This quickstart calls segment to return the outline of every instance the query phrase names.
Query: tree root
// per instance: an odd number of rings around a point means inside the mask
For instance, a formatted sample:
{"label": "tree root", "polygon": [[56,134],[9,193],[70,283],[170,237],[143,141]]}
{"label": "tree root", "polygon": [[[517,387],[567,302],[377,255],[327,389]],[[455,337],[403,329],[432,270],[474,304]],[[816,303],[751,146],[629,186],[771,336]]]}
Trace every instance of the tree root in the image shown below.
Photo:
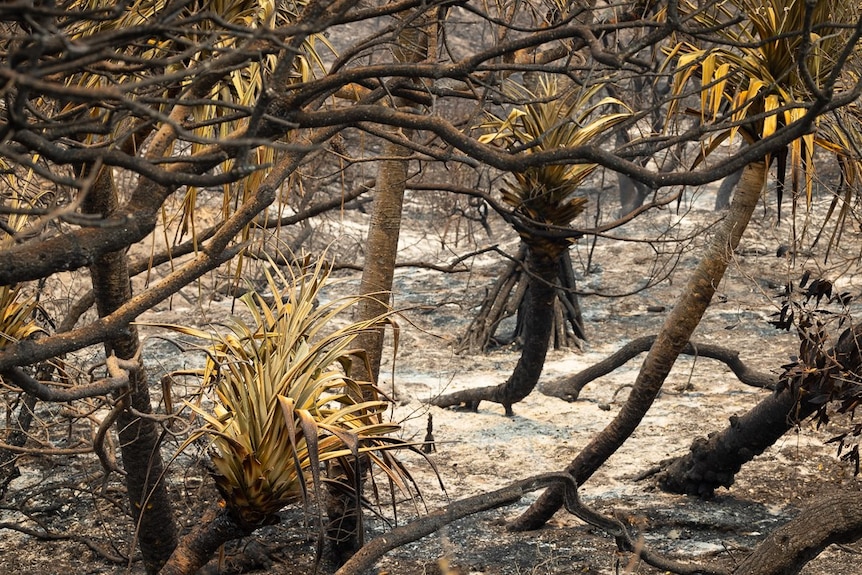
{"label": "tree root", "polygon": [[[456,349],[457,353],[483,351],[514,344],[520,347],[528,337],[524,332],[525,323],[524,316],[530,313],[527,306],[529,277],[534,274],[527,267],[528,248],[522,243],[517,254],[509,257],[509,262],[496,281],[487,291],[482,306],[457,344]],[[582,341],[586,340],[580,306],[578,301],[576,281],[568,251],[564,251],[557,260],[556,283],[557,287],[552,320],[551,343],[555,349],[570,347],[580,348]],[[506,319],[516,317],[516,325],[510,333],[502,334],[498,333]]]}
{"label": "tree root", "polygon": [[[572,402],[576,400],[584,387],[591,382],[614,371],[641,353],[649,351],[656,339],[656,335],[649,335],[632,340],[611,356],[577,373],[549,382],[540,382],[537,388],[543,394]],[[777,378],[769,374],[755,371],[742,362],[737,351],[711,344],[698,343],[691,341],[685,347],[681,353],[698,357],[705,357],[723,362],[730,368],[742,383],[759,388],[774,389],[777,384]]]}
{"label": "tree root", "polygon": [[[497,396],[499,392],[499,386],[485,386],[478,388],[472,388],[438,396],[431,400],[429,404],[442,408],[459,407],[476,412],[481,401],[486,401],[499,403]],[[504,406],[507,415],[513,415],[511,405]]]}

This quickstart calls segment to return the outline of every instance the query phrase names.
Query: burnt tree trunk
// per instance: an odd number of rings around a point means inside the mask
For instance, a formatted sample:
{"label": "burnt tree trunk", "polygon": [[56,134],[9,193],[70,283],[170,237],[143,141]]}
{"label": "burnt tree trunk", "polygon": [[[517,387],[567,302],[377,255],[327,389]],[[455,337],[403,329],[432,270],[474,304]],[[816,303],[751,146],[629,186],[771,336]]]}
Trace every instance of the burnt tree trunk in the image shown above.
{"label": "burnt tree trunk", "polygon": [[[761,161],[747,166],[727,217],[720,224],[673,309],[668,315],[642,366],[627,400],[613,420],[583,448],[566,469],[574,477],[577,484],[582,485],[630,436],[640,424],[659,392],[668,374],[699,323],[724,275],[733,251],[737,246],[759,199],[766,180],[766,167]],[[552,487],[545,491],[522,516],[516,519],[509,527],[514,530],[536,529],[544,525],[563,504],[563,490]]]}
{"label": "burnt tree trunk", "polygon": [[557,294],[556,278],[558,256],[551,256],[531,250],[526,264],[530,274],[526,298],[527,306],[523,315],[524,333],[521,355],[511,375],[506,382],[498,385],[465,390],[437,397],[430,403],[440,407],[449,407],[463,405],[475,411],[481,401],[490,401],[503,405],[507,415],[512,415],[512,405],[520,401],[532,392],[537,384],[542,371],[553,331],[554,304]]}
{"label": "burnt tree trunk", "polygon": [[808,402],[799,400],[796,394],[789,389],[784,389],[779,393],[768,396],[743,416],[731,416],[729,427],[720,433],[713,434],[708,438],[698,438],[693,441],[689,453],[666,464],[658,479],[662,489],[669,492],[699,496],[703,498],[711,498],[718,487],[729,487],[733,484],[735,475],[743,465],[762,453],[796,425],[799,420],[812,414],[817,407]]}
{"label": "burnt tree trunk", "polygon": [[[458,352],[488,351],[492,349],[513,344],[521,346],[526,338],[524,317],[529,313],[528,276],[524,271],[527,264],[528,248],[522,243],[516,256],[508,264],[503,272],[488,292],[479,311],[456,346]],[[554,308],[551,345],[556,349],[580,346],[580,342],[586,340],[582,316],[576,291],[576,281],[569,252],[564,250],[557,261],[557,290]],[[508,333],[498,333],[505,321],[513,316],[517,318],[514,329]]]}
{"label": "burnt tree trunk", "polygon": [[[172,507],[163,478],[164,466],[160,451],[160,429],[153,420],[138,416],[134,412],[146,415],[152,412],[147,376],[142,364],[140,368],[129,373],[130,386],[126,396],[121,395],[116,398],[127,403],[116,420],[131,512],[136,526],[136,538],[142,553],[146,571],[151,574],[157,573],[173,551],[177,543],[177,532]],[[100,318],[109,315],[132,297],[127,254],[122,250],[97,257],[90,269],[95,300]],[[117,208],[117,197],[109,169],[103,169],[97,177],[91,193],[87,195],[82,208],[88,213],[107,217]],[[118,358],[129,360],[139,356],[140,342],[135,326],[130,325],[109,336],[105,343],[106,356],[113,354]]]}
{"label": "burnt tree trunk", "polygon": [[[382,149],[383,159],[379,162],[371,223],[369,227],[360,290],[361,298],[357,304],[356,321],[371,320],[389,314],[405,192],[407,187],[412,150],[392,141],[384,141]],[[330,463],[326,473],[339,484],[353,485],[355,493],[346,493],[340,489],[329,487],[326,505],[329,520],[327,531],[332,549],[339,563],[345,561],[364,544],[362,508],[360,502],[366,473],[371,465],[362,462],[366,455],[356,461],[354,468],[344,468],[338,463]],[[429,57],[430,36],[424,16],[414,20],[409,17],[402,21],[396,19],[397,25],[404,26],[398,34],[393,53],[397,63],[412,63],[424,61]],[[366,330],[355,339],[355,345],[366,353],[367,366],[359,362],[352,366],[350,376],[358,380],[370,381],[378,386],[384,341],[384,324]],[[415,103],[397,97],[393,102],[398,109],[415,111]],[[411,130],[403,129],[399,134],[408,141],[413,134]],[[377,400],[376,392],[358,400]]]}
{"label": "burnt tree trunk", "polygon": [[[788,431],[822,407],[822,401],[811,401],[807,398],[821,396],[819,390],[806,389],[804,394],[792,387],[788,387],[764,399],[744,415],[730,418],[730,426],[719,433],[712,434],[707,438],[699,438],[694,441],[688,454],[671,461],[659,474],[659,485],[666,491],[709,498],[713,496],[715,488],[732,486],[736,474],[742,466],[772,445]],[[860,351],[860,339],[862,335],[862,324],[857,324],[843,332],[836,345],[825,354],[835,361],[830,367],[830,377],[841,377],[841,373],[857,371],[862,365],[862,355]]]}
{"label": "burnt tree trunk", "polygon": [[250,535],[253,531],[239,525],[225,507],[224,502],[209,508],[200,519],[192,531],[185,535],[167,562],[160,571],[158,575],[191,575],[197,573],[209,561],[222,545],[230,541]]}

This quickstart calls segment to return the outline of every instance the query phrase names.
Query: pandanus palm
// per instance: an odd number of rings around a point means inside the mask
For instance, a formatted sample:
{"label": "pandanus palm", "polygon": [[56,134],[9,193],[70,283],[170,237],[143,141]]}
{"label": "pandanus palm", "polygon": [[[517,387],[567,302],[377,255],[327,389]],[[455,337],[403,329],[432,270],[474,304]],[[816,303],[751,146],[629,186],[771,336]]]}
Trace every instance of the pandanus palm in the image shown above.
{"label": "pandanus palm", "polygon": [[[815,144],[842,156],[842,168],[848,181],[857,181],[862,165],[838,138],[830,138],[837,128],[824,129],[823,120],[810,122],[816,106],[823,106],[823,95],[840,89],[837,65],[845,66],[853,48],[847,41],[857,16],[856,4],[821,0],[814,3],[797,0],[731,0],[701,9],[692,4],[680,4],[681,12],[689,11],[691,17],[713,33],[711,47],[700,48],[686,41],[669,49],[668,66],[675,66],[673,94],[681,97],[692,78],[699,78],[700,113],[705,124],[713,123],[712,137],[703,145],[703,156],[715,150],[720,141],[740,134],[752,143],[774,136],[783,127],[814,125],[815,131],[804,130],[788,145],[794,190],[804,189],[810,195]],[[653,402],[669,372],[702,317],[724,274],[731,255],[739,242],[763,190],[770,161],[768,157],[748,163],[736,190],[730,210],[709,242],[699,264],[665,322],[639,372],[630,397],[613,421],[580,452],[567,469],[582,485],[633,432]],[[562,504],[563,491],[549,488],[514,525],[514,529],[529,529],[543,525]],[[786,163],[779,161],[780,177]]]}
{"label": "pandanus palm", "polygon": [[[676,63],[672,94],[678,97],[686,90],[692,78],[700,78],[700,115],[702,123],[715,125],[714,135],[705,143],[703,156],[709,155],[722,143],[740,134],[748,144],[770,137],[779,129],[804,118],[811,102],[826,92],[839,89],[841,76],[834,75],[836,63],[844,64],[851,52],[844,53],[850,33],[846,26],[854,24],[859,12],[854,3],[817,1],[810,8],[800,0],[774,0],[755,2],[751,0],[733,0],[728,3],[714,3],[707,11],[697,11],[693,5],[686,5],[698,23],[717,30],[717,44],[706,48],[682,41],[669,50],[668,63]],[[787,147],[774,155],[778,177],[776,190],[780,209],[789,157],[794,207],[802,191],[810,201],[815,168],[814,157],[817,146],[837,155],[849,188],[860,178],[860,164],[855,158],[858,154],[848,136],[830,115],[815,120],[813,130],[790,142]],[[767,168],[774,159],[771,155],[752,165],[758,169],[757,180],[765,181]],[[679,100],[675,99],[669,108],[670,115],[677,114]]]}
{"label": "pandanus palm", "polygon": [[[119,72],[108,77],[96,65],[66,80],[79,88],[123,87],[123,98],[131,104],[118,110],[113,105],[80,107],[73,101],[61,111],[65,116],[79,120],[80,132],[74,136],[86,146],[111,148],[156,164],[164,160],[166,150],[185,148],[190,154],[240,131],[253,138],[260,114],[254,113],[266,75],[281,74],[281,78],[307,79],[312,67],[317,64],[313,37],[280,61],[273,46],[244,52],[242,47],[261,31],[292,22],[304,5],[304,1],[277,3],[254,0],[216,0],[204,3],[174,3],[167,0],[135,1],[122,5],[104,0],[80,0],[69,13],[81,16],[64,30],[72,42],[112,49],[107,61],[118,70],[129,70],[128,76]],[[134,415],[133,411],[149,413],[152,408],[144,370],[137,370],[130,386],[129,405],[134,409],[122,412],[117,420],[131,508],[137,524],[136,534],[148,573],[157,572],[178,543],[172,509],[163,481],[158,428],[151,420]],[[100,317],[111,314],[131,298],[127,252],[122,250],[100,255],[89,268]],[[276,157],[275,147],[249,145],[245,156],[224,163],[224,173],[245,164],[254,167],[248,176],[224,187],[223,221],[243,202],[254,195]],[[92,189],[83,196],[81,205],[84,212],[107,218],[121,205],[115,177],[119,171],[98,161],[76,167],[83,179],[93,178]],[[173,229],[175,243],[189,232],[198,248],[203,238],[196,237],[197,190],[189,186],[176,210],[161,210],[166,235]],[[106,352],[127,360],[137,357],[141,343],[133,326],[105,340]],[[238,59],[222,67],[213,65],[227,54]],[[110,40],[129,36],[133,41],[113,47]],[[147,178],[139,177],[138,188],[149,186]],[[247,225],[240,234],[245,241],[250,229]],[[87,131],[93,125],[106,128]]]}
{"label": "pandanus palm", "polygon": [[[252,321],[234,320],[229,333],[215,336],[205,331],[187,327],[171,326],[175,331],[201,338],[215,338],[207,350],[208,361],[200,374],[205,389],[212,389],[215,395],[212,409],[188,403],[206,424],[185,443],[186,447],[201,437],[210,439],[215,483],[225,502],[224,518],[232,525],[231,536],[242,535],[276,520],[276,513],[287,505],[309,502],[310,494],[320,495],[323,481],[320,471],[321,463],[339,461],[342,468],[353,469],[360,458],[385,473],[389,484],[411,495],[412,480],[408,471],[391,454],[396,449],[414,449],[391,435],[400,427],[386,420],[385,413],[391,403],[381,398],[373,383],[349,378],[351,362],[365,361],[364,355],[351,347],[356,337],[366,330],[375,328],[384,318],[348,324],[334,330],[334,320],[357,304],[354,297],[318,305],[329,272],[321,262],[308,272],[292,279],[281,274],[267,274],[272,303],[252,290],[241,298]],[[172,574],[182,558],[197,557],[205,561],[223,540],[215,539],[208,526],[204,526],[185,539],[166,568]],[[350,482],[339,487],[347,492],[355,486]]]}
{"label": "pandanus palm", "polygon": [[[701,77],[701,112],[705,121],[716,121],[724,113],[734,124],[718,133],[704,149],[708,154],[722,141],[740,133],[749,144],[765,138],[805,117],[811,102],[843,87],[842,81],[856,81],[858,63],[849,30],[859,17],[858,5],[844,2],[775,0],[754,3],[748,0],[733,0],[730,7],[697,16],[704,26],[716,26],[738,14],[745,15],[744,25],[727,27],[719,33],[739,48],[699,49],[685,42],[674,49],[680,54],[675,92],[680,93],[690,76]],[[789,411],[803,419],[818,407],[787,389],[760,402],[734,426],[711,436],[708,442],[696,441],[690,453],[669,465],[660,478],[664,489],[710,497],[717,487],[729,487],[742,465],[774,443],[798,421],[788,415]],[[854,192],[862,174],[859,152],[858,110],[853,105],[814,120],[814,129],[797,139],[775,155],[779,209],[785,187],[785,172],[790,168],[792,187],[793,229],[791,242],[802,241],[795,229],[795,213],[799,197],[811,202],[817,147],[836,156],[843,176],[836,189],[829,216],[840,202],[841,206],[832,239],[838,238]],[[772,157],[748,167],[756,173],[756,181],[763,182]],[[750,177],[748,187],[740,186],[735,193],[756,200],[759,194]]]}
{"label": "pandanus palm", "polygon": [[[38,303],[34,297],[23,292],[19,286],[0,286],[0,350],[7,346],[34,336],[43,331],[36,319]],[[24,394],[16,420],[8,419],[2,435],[4,445],[0,449],[0,500],[4,497],[10,482],[21,474],[16,464],[18,456],[14,448],[23,447],[28,437],[37,400],[35,396]],[[6,383],[0,373],[0,382]]]}
{"label": "pandanus palm", "polygon": [[[185,76],[184,82],[170,83],[162,93],[152,94],[150,88],[140,97],[163,99],[166,103],[160,113],[169,116],[180,89],[189,89],[198,75],[211,74],[207,66],[213,58],[233,50],[245,50],[244,43],[260,30],[286,26],[297,20],[307,1],[272,2],[257,0],[210,0],[204,6],[188,2],[175,17],[181,21],[187,19],[189,24],[169,35],[159,36],[116,57],[120,61],[152,60],[165,63],[162,72]],[[312,79],[316,73],[325,70],[318,48],[332,49],[320,33],[307,36],[291,58],[281,59],[270,47],[268,52],[227,69],[188,105],[183,101],[187,117],[177,119],[184,130],[179,139],[188,141],[188,149],[193,154],[239,130],[248,130],[252,136],[257,128],[251,122],[260,120],[253,111],[264,90],[265,77],[277,73],[288,77],[288,82],[303,82]],[[169,0],[134,1],[119,17],[83,22],[71,30],[71,38],[85,40],[100,33],[153,25],[166,13],[176,9]],[[257,189],[276,160],[278,145],[262,145],[251,148],[250,157],[238,159],[254,167],[246,178],[223,186],[223,215],[226,219],[235,207]],[[177,211],[164,214],[166,226],[175,230],[175,241],[197,230],[195,216],[198,205],[198,188],[189,185]],[[79,86],[94,87],[136,80],[133,72],[128,76],[118,75],[109,79],[104,74],[86,73],[74,80]],[[81,0],[82,7],[93,10],[112,8],[116,3],[103,0]],[[118,123],[114,137],[131,129],[140,131],[140,126]],[[105,112],[95,107],[90,112],[95,118]],[[137,120],[149,125],[150,117]],[[149,132],[139,132],[135,137],[145,137]],[[227,161],[222,167],[227,170],[233,167]],[[251,233],[246,227],[243,240]]]}
{"label": "pandanus palm", "polygon": [[[581,184],[597,167],[593,164],[547,164],[511,174],[512,180],[502,189],[502,200],[512,208],[510,220],[528,249],[526,268],[529,284],[524,311],[523,344],[521,356],[512,374],[506,382],[500,385],[458,392],[437,398],[433,403],[440,406],[464,404],[474,410],[482,400],[503,404],[507,414],[512,414],[512,405],[525,397],[533,390],[541,374],[552,331],[559,258],[572,242],[565,229],[583,210],[588,200],[576,194]],[[512,85],[511,97],[526,104],[513,109],[506,118],[491,116],[482,126],[490,131],[479,139],[484,143],[495,142],[508,149],[524,149],[528,154],[595,142],[630,115],[621,102],[613,98],[595,98],[602,86],[561,90],[554,78],[542,76],[535,93],[520,85]],[[611,106],[621,111],[605,112]]]}
{"label": "pandanus palm", "polygon": [[[36,336],[44,331],[37,321],[37,315],[41,312],[38,300],[19,285],[0,285],[0,350],[9,345]],[[40,203],[40,193],[32,191],[37,187],[32,185],[33,173],[29,173],[24,177],[19,177],[15,170],[8,169],[5,163],[0,161],[4,173],[2,178],[3,189],[0,193],[0,203],[9,208],[11,213],[3,217],[0,233],[0,251],[14,244],[16,234],[24,230],[30,219],[24,212]],[[21,405],[17,419],[14,424],[8,427],[8,433],[3,433],[3,441],[6,445],[0,449],[0,499],[4,498],[9,483],[21,473],[15,463],[19,455],[7,446],[23,447],[29,435],[29,429],[33,419],[33,413],[37,400],[35,396],[26,395]],[[0,383],[4,378],[0,373]]]}

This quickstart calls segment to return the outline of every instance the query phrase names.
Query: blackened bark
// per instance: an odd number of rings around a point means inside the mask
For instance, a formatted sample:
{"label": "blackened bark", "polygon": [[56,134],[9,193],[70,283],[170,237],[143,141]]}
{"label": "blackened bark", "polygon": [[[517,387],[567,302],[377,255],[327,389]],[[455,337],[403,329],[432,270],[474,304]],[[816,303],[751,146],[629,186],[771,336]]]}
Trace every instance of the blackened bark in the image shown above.
{"label": "blackened bark", "polygon": [[[140,369],[131,371],[128,395],[116,399],[127,402],[127,408],[123,410],[117,420],[117,426],[130,506],[136,527],[136,538],[141,550],[147,574],[156,574],[177,546],[177,532],[172,508],[163,479],[164,467],[159,448],[159,429],[153,420],[139,417],[133,414],[132,410],[146,415],[152,412],[146,373],[141,363]],[[90,272],[97,309],[100,317],[108,316],[132,297],[127,255],[123,250],[99,256],[91,267]],[[105,169],[99,174],[91,192],[86,198],[83,207],[86,212],[106,216],[116,209],[117,200],[109,170]],[[105,343],[106,356],[113,354],[120,359],[131,360],[139,355],[140,343],[136,327],[128,325],[109,336]]]}
{"label": "blackened bark", "polygon": [[223,501],[220,504],[209,508],[200,519],[194,529],[184,537],[159,573],[159,575],[191,575],[198,572],[213,556],[222,544],[249,535],[253,532],[240,526],[226,509]]}
{"label": "blackened bark", "polygon": [[[160,451],[160,438],[159,429],[152,420],[144,419],[132,414],[128,408],[120,413],[117,421],[123,466],[126,473],[126,484],[133,517],[136,522],[137,538],[148,573],[157,573],[176,547],[178,538],[173,509],[163,477],[165,470]],[[143,369],[132,376],[134,387],[130,390],[129,405],[137,412],[147,414],[152,412],[146,374]]]}
{"label": "blackened bark", "polygon": [[[522,243],[517,254],[513,257],[488,292],[477,315],[473,319],[458,344],[457,352],[488,351],[495,348],[515,343],[520,344],[524,339],[524,318],[530,311],[524,270],[528,252],[526,244]],[[576,289],[576,281],[569,252],[565,249],[558,258],[557,289],[551,342],[555,349],[577,346],[587,339]],[[510,333],[499,333],[503,321],[517,314],[516,328]]]}
{"label": "blackened bark", "polygon": [[817,407],[808,402],[799,402],[792,390],[784,389],[779,393],[768,396],[743,416],[730,418],[730,425],[723,431],[706,438],[695,439],[688,454],[673,460],[659,475],[659,484],[663,490],[676,493],[694,495],[704,498],[711,498],[718,487],[729,487],[733,484],[735,475],[743,465],[764,451],[795,426],[798,421],[812,414]]}
{"label": "blackened bark", "polygon": [[[823,390],[809,388],[802,393],[789,387],[765,398],[743,416],[730,418],[730,426],[719,433],[712,434],[707,438],[696,438],[687,454],[671,461],[661,472],[658,478],[660,487],[666,491],[709,498],[713,496],[716,488],[732,486],[736,474],[742,466],[771,446],[788,431],[822,407],[822,401],[809,401],[808,398],[822,396]],[[836,345],[825,353],[834,360],[829,368],[832,377],[841,377],[841,372],[856,372],[862,365],[859,342],[862,337],[862,324],[857,324],[843,332]],[[830,383],[828,379],[823,383],[828,387]]]}
{"label": "blackened bark", "polygon": [[450,407],[460,405],[476,410],[481,401],[491,401],[503,405],[507,415],[512,415],[512,405],[520,401],[530,394],[539,381],[549,346],[553,329],[554,307],[556,296],[557,254],[538,253],[531,249],[527,262],[530,283],[527,292],[527,305],[524,315],[524,334],[521,355],[511,375],[506,382],[496,386],[489,386],[461,391],[437,397],[430,403],[440,407]]}
{"label": "blackened bark", "polygon": [[553,329],[554,304],[556,295],[557,259],[531,250],[528,260],[528,270],[533,274],[530,278],[527,296],[527,306],[525,310],[522,350],[521,355],[512,374],[506,382],[496,388],[491,400],[503,405],[508,416],[512,414],[512,405],[522,400],[532,392],[541,376]]}
{"label": "blackened bark", "polygon": [[[575,458],[565,470],[574,476],[577,485],[582,485],[634,432],[651,406],[679,355],[685,347],[707,308],[724,274],[733,251],[737,246],[759,199],[766,179],[766,166],[761,162],[747,165],[727,218],[718,226],[714,237],[710,241],[699,263],[662,327],[643,364],[628,398],[617,415]],[[536,529],[544,525],[563,504],[563,490],[553,487],[545,491],[527,511],[509,526],[514,530]]]}

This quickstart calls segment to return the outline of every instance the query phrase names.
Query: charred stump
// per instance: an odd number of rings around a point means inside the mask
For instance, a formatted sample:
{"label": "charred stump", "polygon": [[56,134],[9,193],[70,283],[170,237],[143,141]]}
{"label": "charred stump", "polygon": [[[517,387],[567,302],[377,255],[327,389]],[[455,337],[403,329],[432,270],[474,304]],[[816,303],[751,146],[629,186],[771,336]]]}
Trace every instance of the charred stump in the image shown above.
{"label": "charred stump", "polygon": [[843,332],[836,345],[824,353],[824,357],[830,358],[830,363],[821,370],[806,371],[806,377],[814,377],[814,381],[797,385],[789,385],[764,399],[744,415],[731,417],[729,426],[722,431],[694,441],[688,453],[665,464],[658,478],[660,487],[666,491],[709,498],[718,487],[731,487],[735,476],[742,466],[764,451],[791,429],[826,405],[830,388],[836,380],[847,380],[846,373],[857,372],[862,364],[859,341],[862,336],[862,324],[858,324]]}

